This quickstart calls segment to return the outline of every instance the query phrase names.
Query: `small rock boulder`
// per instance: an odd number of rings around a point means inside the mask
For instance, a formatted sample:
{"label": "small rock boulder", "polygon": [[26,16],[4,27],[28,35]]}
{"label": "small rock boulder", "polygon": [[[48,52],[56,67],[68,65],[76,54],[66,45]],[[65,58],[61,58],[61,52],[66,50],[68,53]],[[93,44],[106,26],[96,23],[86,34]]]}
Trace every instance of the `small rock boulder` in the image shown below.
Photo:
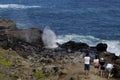
{"label": "small rock boulder", "polygon": [[96,47],[97,51],[101,52],[106,51],[107,51],[107,44],[105,43],[99,43],[99,45],[98,43]]}
{"label": "small rock boulder", "polygon": [[0,30],[7,29],[12,30],[16,30],[17,29],[16,25],[13,21],[4,19],[0,19]]}
{"label": "small rock boulder", "polygon": [[78,42],[70,41],[69,41],[61,45],[61,47],[67,49],[71,49],[73,51],[82,50],[90,48],[88,47],[90,46],[85,43]]}

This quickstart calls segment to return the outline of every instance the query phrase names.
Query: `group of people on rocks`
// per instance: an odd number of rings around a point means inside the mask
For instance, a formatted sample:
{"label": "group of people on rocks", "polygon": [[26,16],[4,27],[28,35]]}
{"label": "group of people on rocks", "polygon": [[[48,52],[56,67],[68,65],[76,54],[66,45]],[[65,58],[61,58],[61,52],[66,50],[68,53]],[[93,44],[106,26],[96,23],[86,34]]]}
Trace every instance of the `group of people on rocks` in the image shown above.
{"label": "group of people on rocks", "polygon": [[[111,62],[105,61],[104,58],[100,58],[97,56],[96,55],[92,62],[94,67],[94,74],[97,75],[97,74],[101,76],[101,77],[105,77],[103,76],[107,75],[107,79],[108,79],[114,75],[112,73],[114,69],[114,64]],[[84,57],[84,65],[85,75],[88,76],[89,75],[91,62],[91,56],[90,58],[89,53],[87,53]]]}

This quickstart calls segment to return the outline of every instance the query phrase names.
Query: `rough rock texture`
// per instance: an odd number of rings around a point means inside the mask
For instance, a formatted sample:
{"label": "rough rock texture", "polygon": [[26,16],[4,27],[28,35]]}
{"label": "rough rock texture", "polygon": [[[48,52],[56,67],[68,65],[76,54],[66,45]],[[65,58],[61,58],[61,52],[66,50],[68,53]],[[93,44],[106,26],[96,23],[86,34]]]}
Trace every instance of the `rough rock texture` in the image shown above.
{"label": "rough rock texture", "polygon": [[0,47],[4,48],[5,49],[11,48],[16,51],[18,52],[18,54],[26,58],[28,56],[34,53],[38,53],[42,50],[44,46],[43,45],[42,38],[41,40],[42,31],[38,29],[33,28],[29,29],[17,29],[15,23],[9,20],[1,20],[0,23]]}
{"label": "rough rock texture", "polygon": [[[106,61],[107,62],[114,62],[115,64],[115,73],[114,77],[119,78],[120,78],[120,57],[118,57],[113,54],[109,52],[107,52],[107,44],[103,43],[100,43],[95,46],[90,47],[88,44],[79,42],[70,41],[65,43],[59,46],[63,49],[59,51],[59,50],[55,52],[54,50],[47,51],[47,49],[44,49],[44,46],[41,38],[42,32],[41,30],[33,28],[29,29],[17,29],[15,23],[9,20],[6,20],[0,19],[0,47],[5,48],[3,49],[8,49],[10,48],[17,52],[16,53],[25,58],[28,58],[28,56],[33,56],[37,55],[38,57],[37,53],[40,54],[38,58],[35,57],[36,61],[39,61],[44,63],[46,62],[47,64],[55,61],[57,62],[58,59],[58,61],[61,60],[65,60],[61,57],[57,59],[58,56],[57,55],[63,54],[64,57],[65,53],[66,55],[69,48],[74,53],[76,51],[84,52],[95,53],[100,53],[98,54],[101,58],[102,56]],[[53,59],[52,60],[48,58],[50,58],[53,57]],[[46,52],[45,58],[43,54],[45,54]],[[53,55],[48,55],[48,54],[52,54]],[[69,58],[68,61],[70,61]],[[64,71],[63,71],[64,73],[66,72]],[[67,51],[62,51],[65,50]],[[35,63],[34,61],[33,63]],[[59,63],[61,63],[60,61]],[[68,63],[67,61],[66,63]]]}
{"label": "rough rock texture", "polygon": [[117,55],[116,57],[115,54],[108,52],[101,52],[99,55],[100,59],[102,56],[105,60],[106,62],[107,63],[105,64],[110,63],[114,64],[114,69],[112,73],[114,74],[113,77],[118,78],[120,78],[120,59]]}
{"label": "rough rock texture", "polygon": [[22,29],[11,31],[9,31],[8,36],[10,37],[14,37],[18,39],[23,40],[30,43],[35,42],[39,42],[37,41],[41,42],[42,38],[41,40],[42,32],[42,31],[38,29],[34,28],[29,28],[31,29]]}
{"label": "rough rock texture", "polygon": [[16,25],[13,21],[4,19],[0,19],[0,30],[4,29],[15,30],[17,29]]}
{"label": "rough rock texture", "polygon": [[107,44],[105,43],[100,43],[98,44],[97,44],[96,48],[98,49],[96,50],[100,52],[107,51]]}
{"label": "rough rock texture", "polygon": [[68,41],[70,42],[67,42],[61,45],[61,47],[67,49],[72,49],[70,50],[75,51],[80,50],[81,51],[89,49],[89,45],[85,43],[77,42],[79,43],[72,41]]}

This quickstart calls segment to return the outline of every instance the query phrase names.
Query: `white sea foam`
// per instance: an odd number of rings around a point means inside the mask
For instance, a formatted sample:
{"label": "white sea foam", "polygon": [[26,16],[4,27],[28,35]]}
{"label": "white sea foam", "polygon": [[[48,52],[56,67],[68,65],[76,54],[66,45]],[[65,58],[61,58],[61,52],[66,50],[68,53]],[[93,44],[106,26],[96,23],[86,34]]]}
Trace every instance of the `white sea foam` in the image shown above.
{"label": "white sea foam", "polygon": [[35,5],[30,6],[17,4],[0,4],[0,8],[5,9],[20,9],[33,8],[41,8],[41,6],[33,6]]}
{"label": "white sea foam", "polygon": [[[57,36],[57,42],[61,44],[71,40],[71,41],[80,42],[88,43],[90,46],[91,44],[91,46],[100,41],[100,39],[99,38],[95,38],[95,37],[89,35],[87,36],[80,35],[72,34],[70,35],[61,35]],[[93,44],[93,42],[94,42],[94,43]]]}
{"label": "white sea foam", "polygon": [[57,42],[61,44],[71,40],[71,41],[80,42],[86,43],[90,45],[91,46],[95,46],[99,43],[104,42],[102,43],[107,43],[108,47],[107,50],[112,53],[115,53],[118,57],[120,54],[120,41],[113,40],[109,41],[111,40],[103,40],[99,38],[93,37],[95,36],[89,36],[91,35],[86,36],[80,35],[73,34],[69,35],[61,35],[57,36]]}
{"label": "white sea foam", "polygon": [[112,41],[104,40],[102,41],[106,43],[107,43],[108,47],[107,50],[110,52],[115,53],[118,57],[120,54],[120,41],[110,40]]}

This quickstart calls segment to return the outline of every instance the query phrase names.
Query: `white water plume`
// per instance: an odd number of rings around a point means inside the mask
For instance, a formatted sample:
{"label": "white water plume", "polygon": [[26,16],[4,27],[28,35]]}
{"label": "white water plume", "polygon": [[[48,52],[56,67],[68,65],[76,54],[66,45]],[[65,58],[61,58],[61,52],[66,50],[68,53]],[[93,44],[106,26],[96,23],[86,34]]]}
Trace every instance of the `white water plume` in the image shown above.
{"label": "white water plume", "polygon": [[42,39],[45,46],[45,48],[51,48],[49,49],[54,48],[58,47],[56,43],[56,35],[55,34],[50,28],[46,27],[43,31]]}

